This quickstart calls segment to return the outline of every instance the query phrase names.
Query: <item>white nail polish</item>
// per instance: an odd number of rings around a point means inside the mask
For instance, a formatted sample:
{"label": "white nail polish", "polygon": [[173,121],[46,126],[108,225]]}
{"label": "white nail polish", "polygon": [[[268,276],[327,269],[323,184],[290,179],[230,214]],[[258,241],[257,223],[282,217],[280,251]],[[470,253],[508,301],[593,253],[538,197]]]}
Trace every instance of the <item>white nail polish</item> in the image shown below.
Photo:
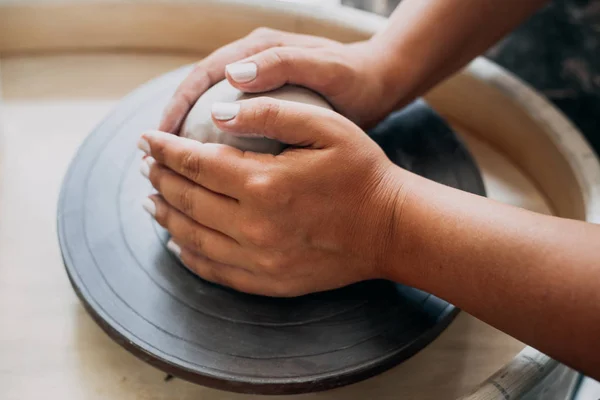
{"label": "white nail polish", "polygon": [[138,142],[137,147],[145,153],[148,154],[150,154],[151,150],[150,146],[148,142],[148,141],[143,138],[140,138]]}
{"label": "white nail polish", "polygon": [[140,167],[140,171],[143,176],[148,179],[149,179],[150,173],[150,165],[145,159],[143,160],[142,161]]}
{"label": "white nail polish", "polygon": [[257,75],[257,65],[252,62],[248,62],[244,63],[236,63],[230,64],[226,66],[226,71],[231,77],[235,82],[242,83],[246,83],[251,81],[255,79]]}
{"label": "white nail polish", "polygon": [[149,156],[144,159],[144,160],[148,165],[150,169],[153,165],[154,165],[156,161],[153,157]]}
{"label": "white nail polish", "polygon": [[146,212],[147,211],[153,218],[156,214],[156,206],[154,202],[149,198],[145,198],[142,202],[142,206]]}
{"label": "white nail polish", "polygon": [[224,120],[222,121],[229,120],[235,118],[238,113],[240,109],[240,105],[236,103],[227,103],[219,102],[213,104],[211,112],[215,119],[220,120]]}
{"label": "white nail polish", "polygon": [[178,245],[177,245],[172,239],[167,242],[167,247],[173,254],[179,258],[180,258],[181,254],[181,247]]}

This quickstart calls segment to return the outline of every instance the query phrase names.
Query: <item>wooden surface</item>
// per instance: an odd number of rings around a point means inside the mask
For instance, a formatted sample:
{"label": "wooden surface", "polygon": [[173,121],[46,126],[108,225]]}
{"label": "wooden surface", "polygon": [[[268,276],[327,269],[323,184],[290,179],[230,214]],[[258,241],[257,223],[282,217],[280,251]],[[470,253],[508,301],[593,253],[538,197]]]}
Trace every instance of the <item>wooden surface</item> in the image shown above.
{"label": "wooden surface", "polygon": [[[0,318],[4,318],[0,335],[0,398],[16,399],[45,397],[76,398],[154,399],[167,398],[247,398],[200,388],[178,381],[163,382],[161,373],[138,361],[108,340],[84,313],[74,297],[63,272],[55,236],[56,199],[62,175],[79,142],[121,95],[154,75],[195,58],[186,56],[140,56],[139,52],[206,52],[261,25],[326,36],[344,41],[365,39],[386,24],[383,18],[353,10],[303,6],[282,1],[260,0],[138,0],[115,4],[115,0],[0,0],[0,79],[6,99],[0,110],[0,151]],[[492,198],[541,212],[554,212],[559,215],[600,223],[600,164],[575,127],[541,97],[489,61],[477,59],[467,71],[427,96],[467,139],[485,173],[486,186]],[[522,345],[463,313],[444,335],[411,361],[381,376],[355,386],[315,396],[321,398],[453,398],[470,389],[511,359]],[[66,51],[80,55],[27,58],[23,55]],[[84,55],[88,51],[119,51],[121,55]]]}
{"label": "wooden surface", "polygon": [[[122,95],[151,77],[197,58],[188,56],[99,54],[5,58],[0,60],[0,81],[4,97],[1,110],[0,128],[2,132],[0,191],[0,317],[3,322],[0,337],[0,399],[23,399],[36,398],[43,394],[48,398],[179,399],[245,399],[253,396],[235,395],[204,388],[178,380],[164,381],[164,374],[140,361],[111,341],[86,314],[76,298],[67,280],[59,253],[55,231],[56,202],[60,184],[71,157],[81,141]],[[325,393],[298,397],[331,399],[388,398],[424,399],[453,398],[468,391],[509,361],[524,345],[468,315],[464,312],[434,343],[409,361],[382,375],[359,384]],[[483,141],[469,135],[467,140],[484,173],[484,178],[490,197],[541,212],[549,212],[548,204],[529,179],[504,157]]]}
{"label": "wooden surface", "polygon": [[[142,0],[123,2],[111,0],[72,0],[67,2],[52,0],[0,0],[0,53],[20,53],[51,49],[65,51],[112,49],[127,50],[205,52],[230,42],[262,26],[296,32],[327,36],[345,42],[363,40],[368,37],[385,22],[385,18],[358,10],[338,7],[333,11],[331,1],[313,1],[309,7],[300,0]],[[227,29],[222,29],[226,20]]]}

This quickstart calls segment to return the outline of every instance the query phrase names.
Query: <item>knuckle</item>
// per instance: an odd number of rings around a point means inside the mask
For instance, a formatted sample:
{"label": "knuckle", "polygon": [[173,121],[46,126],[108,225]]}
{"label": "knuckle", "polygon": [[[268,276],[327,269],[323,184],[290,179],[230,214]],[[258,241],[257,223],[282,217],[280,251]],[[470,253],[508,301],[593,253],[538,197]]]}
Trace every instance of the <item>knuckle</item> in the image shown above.
{"label": "knuckle", "polygon": [[181,212],[189,216],[192,216],[194,209],[194,196],[193,190],[189,187],[183,187],[179,194],[179,207]]}
{"label": "knuckle", "polygon": [[262,132],[266,132],[274,127],[276,127],[281,116],[281,110],[280,103],[277,101],[263,99],[260,104],[256,111],[257,115],[256,117],[259,122]]}
{"label": "knuckle", "polygon": [[275,229],[269,225],[269,223],[263,221],[259,223],[249,224],[244,227],[242,232],[247,241],[257,247],[262,248],[271,248],[276,244],[276,240]]}
{"label": "knuckle", "polygon": [[339,91],[351,86],[354,83],[355,75],[351,66],[344,60],[335,55],[330,58],[329,68],[326,69],[323,75],[323,90],[335,94]]}
{"label": "knuckle", "polygon": [[245,191],[256,201],[267,206],[280,208],[289,206],[292,202],[294,198],[292,191],[290,189],[290,185],[286,184],[286,179],[280,179],[273,173],[268,173],[254,177],[246,182]]}
{"label": "knuckle", "polygon": [[283,276],[287,268],[290,263],[290,258],[284,253],[276,251],[272,251],[258,257],[256,264],[259,269],[275,278],[279,276]]}
{"label": "knuckle", "polygon": [[260,247],[261,242],[262,238],[262,226],[255,224],[246,224],[241,228],[241,232],[246,241],[256,246]]}
{"label": "knuckle", "polygon": [[201,170],[201,163],[200,158],[196,156],[193,152],[189,150],[185,150],[181,156],[181,166],[180,166],[182,174],[188,177],[193,180],[196,180],[200,174]]}
{"label": "knuckle", "polygon": [[201,93],[198,88],[209,84],[213,78],[210,74],[210,70],[206,64],[206,59],[204,59],[195,64],[192,70],[186,79],[176,90],[174,97],[181,101],[188,107],[192,107],[199,97]]}
{"label": "knuckle", "polygon": [[256,265],[259,270],[267,273],[273,275],[277,275],[279,268],[279,261],[277,257],[272,254],[268,254],[262,255],[256,260]]}
{"label": "knuckle", "polygon": [[270,174],[260,174],[247,180],[244,188],[247,193],[253,198],[260,201],[265,201],[269,199],[275,187],[275,183],[274,180]]}
{"label": "knuckle", "polygon": [[204,252],[206,245],[206,240],[205,235],[202,229],[195,229],[193,228],[189,230],[188,235],[186,235],[190,243],[193,247],[193,250],[205,256]]}
{"label": "knuckle", "polygon": [[279,34],[279,31],[276,30],[271,28],[265,27],[258,27],[253,30],[248,36],[253,38],[260,39],[267,39],[272,38]]}
{"label": "knuckle", "polygon": [[269,61],[267,62],[273,66],[280,68],[285,69],[291,64],[291,56],[287,49],[283,47],[275,47],[266,51],[265,58]]}

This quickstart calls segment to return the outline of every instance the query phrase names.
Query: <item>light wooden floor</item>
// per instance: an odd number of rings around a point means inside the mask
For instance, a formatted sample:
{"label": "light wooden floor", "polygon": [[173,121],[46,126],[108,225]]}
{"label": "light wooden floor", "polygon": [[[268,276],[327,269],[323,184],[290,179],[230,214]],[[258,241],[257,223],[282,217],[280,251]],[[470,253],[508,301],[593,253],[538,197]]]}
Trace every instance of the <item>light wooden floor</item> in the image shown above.
{"label": "light wooden floor", "polygon": [[[78,145],[122,95],[156,75],[194,60],[191,56],[107,54],[103,55],[59,55],[0,59],[0,82],[3,101],[0,105],[0,378],[0,400],[37,399],[41,397],[49,399],[245,399],[253,396],[236,395],[196,386],[180,380],[164,381],[164,374],[138,360],[110,340],[86,314],[72,291],[63,268],[55,232],[55,212],[60,183],[70,160]],[[325,393],[295,397],[299,399],[451,399],[475,386],[511,359],[522,348],[522,344],[464,313],[434,343],[404,364],[373,379],[348,387]],[[501,155],[483,143],[467,136],[470,146],[484,172],[486,186],[491,197],[540,212],[549,212],[546,202],[529,181]]]}

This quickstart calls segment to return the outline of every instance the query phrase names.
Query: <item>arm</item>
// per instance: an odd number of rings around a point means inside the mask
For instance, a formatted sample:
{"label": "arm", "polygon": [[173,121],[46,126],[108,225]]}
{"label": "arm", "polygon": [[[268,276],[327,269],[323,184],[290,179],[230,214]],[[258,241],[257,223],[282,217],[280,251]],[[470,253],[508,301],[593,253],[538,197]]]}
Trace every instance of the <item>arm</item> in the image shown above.
{"label": "arm", "polygon": [[372,46],[378,49],[381,59],[380,64],[384,68],[383,72],[389,88],[400,88],[400,92],[396,92],[390,95],[397,98],[399,106],[406,104],[461,68],[530,16],[549,0],[404,0],[393,13],[386,28],[375,35],[371,40]]}
{"label": "arm", "polygon": [[[150,178],[158,189],[162,180],[175,180],[172,170],[187,177],[152,199],[155,218],[179,241],[180,255],[186,264],[207,279],[248,292],[279,296],[291,296],[333,288],[364,279],[387,278],[432,292],[502,330],[593,377],[600,378],[600,259],[597,248],[600,243],[600,226],[539,215],[497,203],[434,183],[392,166],[363,132],[336,114],[289,104],[246,100],[238,116],[229,121],[214,121],[228,132],[254,132],[292,144],[299,143],[289,134],[306,134],[320,139],[311,145],[273,158],[260,155],[245,157],[230,148],[190,143],[174,136],[157,133],[144,136],[157,160],[148,167]],[[389,26],[366,43],[370,48],[324,44],[316,50],[291,46],[263,52],[249,52],[257,74],[252,80],[235,86],[255,92],[290,82],[333,93],[355,81],[355,88],[332,100],[338,109],[362,110],[377,99],[391,97],[399,107],[461,67],[544,3],[540,0],[506,2],[487,0],[405,0],[392,17]],[[205,68],[215,72],[212,80],[225,76],[224,65],[235,60],[216,55],[183,84],[162,125],[173,125],[209,84]],[[210,199],[213,213],[200,212],[177,202],[186,191],[193,194],[193,205],[204,211]],[[384,95],[370,82],[381,78],[397,92]],[[392,220],[393,230],[385,242],[378,234],[388,229]],[[340,87],[313,77],[336,77]],[[196,168],[184,168],[179,160],[190,160]],[[221,171],[218,182],[209,180],[217,175],[201,171]],[[234,213],[244,216],[221,226]],[[360,62],[356,61],[375,53],[378,58]],[[372,269],[384,259],[383,271]],[[327,267],[315,272],[315,262]],[[341,66],[343,74],[330,73]],[[279,34],[270,32],[274,44]],[[215,197],[212,192],[223,193],[226,197]]]}
{"label": "arm", "polygon": [[175,133],[186,114],[201,94],[211,86],[225,78],[235,87],[245,92],[265,92],[289,83],[304,86],[320,93],[342,114],[364,128],[371,127],[395,109],[403,106],[457,70],[486,49],[512,28],[524,20],[547,0],[404,0],[392,16],[387,27],[368,41],[345,44],[322,38],[266,29],[258,29],[246,37],[217,50],[201,61],[181,84],[166,109],[159,127],[160,130]]}
{"label": "arm", "polygon": [[152,205],[147,206],[159,223],[170,232],[183,263],[204,278],[246,292],[275,296],[293,296],[331,289],[367,279],[389,279],[431,292],[516,338],[593,377],[600,378],[600,226],[532,213],[441,185],[415,175],[392,164],[379,147],[353,123],[332,111],[307,105],[262,98],[240,101],[237,114],[212,120],[220,129],[233,134],[239,132],[262,135],[299,147],[276,156],[241,151],[225,145],[200,143],[161,132],[144,134],[140,148],[151,153],[143,169],[161,195],[151,197]]}
{"label": "arm", "polygon": [[396,207],[402,214],[396,222],[396,232],[392,243],[401,246],[399,251],[390,253],[388,275],[390,279],[408,284],[436,294],[486,322],[557,359],[596,378],[600,375],[600,226],[586,223],[542,215],[501,204],[428,181],[415,179],[413,184],[407,184],[405,175],[401,174],[408,195]]}

